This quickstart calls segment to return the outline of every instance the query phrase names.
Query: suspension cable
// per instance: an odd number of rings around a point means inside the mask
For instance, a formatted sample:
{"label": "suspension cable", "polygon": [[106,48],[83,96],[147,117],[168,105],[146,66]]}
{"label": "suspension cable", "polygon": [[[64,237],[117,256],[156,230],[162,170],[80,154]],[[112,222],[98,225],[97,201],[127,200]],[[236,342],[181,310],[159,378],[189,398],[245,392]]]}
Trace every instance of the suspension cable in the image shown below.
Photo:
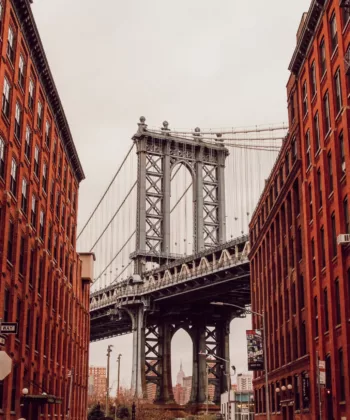
{"label": "suspension cable", "polygon": [[93,211],[85,224],[82,229],[79,233],[76,240],[78,240],[81,235],[84,231],[87,226],[99,207],[109,190],[113,184],[116,178],[120,172],[135,145],[134,143],[133,143],[128,152],[126,156],[122,162],[110,183]]}

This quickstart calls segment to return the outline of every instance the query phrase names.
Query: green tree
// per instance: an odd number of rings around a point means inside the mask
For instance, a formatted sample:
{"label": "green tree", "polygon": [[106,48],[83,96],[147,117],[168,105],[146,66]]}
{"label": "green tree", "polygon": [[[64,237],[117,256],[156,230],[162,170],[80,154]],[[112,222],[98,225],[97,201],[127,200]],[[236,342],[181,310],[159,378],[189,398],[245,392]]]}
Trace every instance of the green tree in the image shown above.
{"label": "green tree", "polygon": [[123,420],[125,419],[129,419],[129,411],[128,407],[124,406],[118,406],[117,411],[117,415],[118,419]]}

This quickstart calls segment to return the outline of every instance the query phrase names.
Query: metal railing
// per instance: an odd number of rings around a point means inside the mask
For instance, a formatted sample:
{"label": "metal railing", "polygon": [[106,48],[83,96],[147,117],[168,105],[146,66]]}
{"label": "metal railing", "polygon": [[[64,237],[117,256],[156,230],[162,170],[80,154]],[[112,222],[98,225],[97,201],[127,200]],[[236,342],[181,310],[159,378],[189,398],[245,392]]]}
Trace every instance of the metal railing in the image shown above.
{"label": "metal railing", "polygon": [[225,261],[208,263],[206,267],[202,267],[188,268],[188,271],[176,274],[171,274],[168,272],[169,277],[166,278],[166,272],[161,279],[154,279],[150,280],[148,279],[146,283],[134,285],[123,285],[115,288],[113,291],[111,296],[106,296],[94,301],[90,305],[90,310],[98,309],[116,302],[120,299],[127,298],[131,296],[135,297],[151,293],[151,292],[187,281],[205,275],[209,274],[222,269],[248,262],[247,254],[242,252]]}

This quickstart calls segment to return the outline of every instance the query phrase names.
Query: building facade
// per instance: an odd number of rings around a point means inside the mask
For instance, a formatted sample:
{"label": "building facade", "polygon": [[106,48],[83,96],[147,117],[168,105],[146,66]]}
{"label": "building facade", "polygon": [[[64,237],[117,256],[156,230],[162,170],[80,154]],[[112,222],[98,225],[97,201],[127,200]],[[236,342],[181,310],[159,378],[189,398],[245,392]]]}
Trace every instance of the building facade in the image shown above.
{"label": "building facade", "polygon": [[249,374],[237,374],[237,390],[240,391],[252,391],[253,389],[253,375]]}
{"label": "building facade", "polygon": [[[0,129],[0,317],[6,322],[18,322],[19,330],[17,336],[7,336],[5,349],[13,361],[12,373],[0,385],[0,420],[20,418],[20,402],[23,388],[28,390],[27,400],[41,394],[43,404],[40,410],[43,418],[64,416],[67,411],[70,384],[72,380],[71,419],[86,419],[86,407],[88,375],[89,317],[89,279],[82,275],[84,258],[76,253],[76,235],[78,186],[84,175],[33,17],[29,0],[0,0],[0,88],[2,93]],[[62,400],[61,405],[50,404],[44,393],[55,396],[51,401]]]}
{"label": "building facade", "polygon": [[93,397],[99,401],[103,401],[106,397],[107,382],[106,381],[106,368],[102,367],[90,366],[89,369],[89,385],[91,382],[91,389],[89,389],[89,397]]}
{"label": "building facade", "polygon": [[[350,312],[350,251],[345,234],[350,233],[349,204],[350,195],[349,104],[350,10],[345,1],[318,0],[311,2],[308,12],[304,14],[297,35],[297,45],[290,64],[291,75],[287,85],[289,120],[289,131],[250,223],[252,309],[266,314],[270,411],[273,419],[317,419],[342,419],[350,412],[349,354]],[[257,418],[266,418],[265,380],[262,372],[256,372],[254,382]],[[325,366],[325,384],[318,387],[318,373],[319,359]],[[255,328],[262,328],[261,319],[253,318]]]}

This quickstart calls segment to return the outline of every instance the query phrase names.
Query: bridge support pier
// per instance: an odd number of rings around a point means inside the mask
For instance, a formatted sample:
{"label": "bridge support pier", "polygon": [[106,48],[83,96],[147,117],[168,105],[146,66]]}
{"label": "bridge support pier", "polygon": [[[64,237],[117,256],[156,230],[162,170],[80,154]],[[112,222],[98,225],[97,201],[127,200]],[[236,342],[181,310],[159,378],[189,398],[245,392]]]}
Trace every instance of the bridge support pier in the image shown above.
{"label": "bridge support pier", "polygon": [[134,393],[135,397],[143,399],[146,398],[146,383],[144,370],[145,364],[145,329],[144,325],[145,321],[144,308],[144,304],[137,305],[133,308],[123,309],[130,315],[132,322],[133,344],[133,354],[131,388]]}

